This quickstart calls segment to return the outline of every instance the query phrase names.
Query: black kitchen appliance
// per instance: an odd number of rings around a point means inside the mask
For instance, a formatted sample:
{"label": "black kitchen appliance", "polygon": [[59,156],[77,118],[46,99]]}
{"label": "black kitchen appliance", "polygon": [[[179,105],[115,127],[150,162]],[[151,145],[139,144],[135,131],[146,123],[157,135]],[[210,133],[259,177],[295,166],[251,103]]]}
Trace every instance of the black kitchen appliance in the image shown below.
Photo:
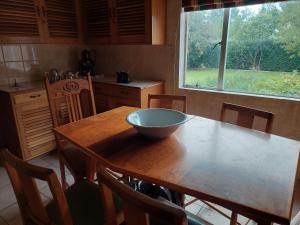
{"label": "black kitchen appliance", "polygon": [[127,72],[121,71],[119,72],[117,72],[117,83],[127,83],[131,82],[130,77],[129,79],[129,74]]}

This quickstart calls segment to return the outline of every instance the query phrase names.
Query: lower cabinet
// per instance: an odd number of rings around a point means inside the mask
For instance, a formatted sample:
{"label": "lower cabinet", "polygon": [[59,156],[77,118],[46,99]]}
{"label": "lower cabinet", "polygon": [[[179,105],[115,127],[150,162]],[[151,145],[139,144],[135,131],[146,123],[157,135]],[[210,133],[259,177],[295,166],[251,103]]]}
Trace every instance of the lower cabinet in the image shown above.
{"label": "lower cabinet", "polygon": [[164,83],[160,81],[135,81],[131,83],[127,84],[122,84],[113,82],[101,81],[93,82],[94,95],[97,112],[98,113],[122,106],[130,106],[144,108],[148,107],[148,94],[160,94],[164,93]]}
{"label": "lower cabinet", "polygon": [[51,115],[48,102],[47,95],[45,90],[35,90],[33,91],[6,93],[1,92],[2,109],[1,110],[1,120],[2,125],[1,129],[4,130],[4,141],[5,147],[19,157],[25,160],[28,160],[35,157],[50,151],[56,148],[55,137],[52,130],[53,128]]}

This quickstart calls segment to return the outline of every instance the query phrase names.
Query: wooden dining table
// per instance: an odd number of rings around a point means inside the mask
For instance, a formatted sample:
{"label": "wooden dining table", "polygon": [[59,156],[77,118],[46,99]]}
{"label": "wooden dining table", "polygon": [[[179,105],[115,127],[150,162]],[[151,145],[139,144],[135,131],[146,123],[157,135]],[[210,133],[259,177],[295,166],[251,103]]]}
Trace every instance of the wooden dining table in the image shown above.
{"label": "wooden dining table", "polygon": [[189,115],[188,121],[177,129],[170,137],[161,140],[147,138],[139,134],[126,120],[127,115],[139,108],[124,106],[53,129],[57,136],[63,138],[77,146],[85,153],[102,165],[120,173],[160,185],[181,193],[186,194],[217,204],[253,219],[260,225],[270,224],[274,222],[281,224],[289,224],[291,218],[294,190],[299,154],[300,142],[286,138],[221,122],[197,116]]}

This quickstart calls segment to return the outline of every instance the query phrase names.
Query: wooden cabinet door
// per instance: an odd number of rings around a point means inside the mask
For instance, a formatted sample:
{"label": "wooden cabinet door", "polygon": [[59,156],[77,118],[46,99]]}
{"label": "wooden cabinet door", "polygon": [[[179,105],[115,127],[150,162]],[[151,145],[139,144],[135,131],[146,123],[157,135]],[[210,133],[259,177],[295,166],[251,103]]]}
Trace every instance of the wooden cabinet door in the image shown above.
{"label": "wooden cabinet door", "polygon": [[86,37],[88,43],[100,44],[104,44],[111,43],[112,39],[113,22],[112,19],[112,0],[83,0],[84,7],[85,29]]}
{"label": "wooden cabinet door", "polygon": [[113,17],[114,22],[116,31],[114,40],[118,43],[151,43],[151,0],[115,0],[114,4]]}
{"label": "wooden cabinet door", "polygon": [[41,13],[44,19],[43,22],[45,23],[46,43],[81,43],[82,41],[81,13],[80,10],[81,6],[79,0],[43,0],[43,4],[41,8]]}
{"label": "wooden cabinet door", "polygon": [[29,103],[16,105],[16,117],[20,140],[22,151],[23,159],[30,159],[34,157],[50,151],[56,148],[55,138],[54,134],[52,130],[53,126],[49,106],[47,100],[40,100]]}
{"label": "wooden cabinet door", "polygon": [[41,14],[38,0],[0,0],[0,43],[41,43],[43,38],[42,33],[43,35],[42,29]]}

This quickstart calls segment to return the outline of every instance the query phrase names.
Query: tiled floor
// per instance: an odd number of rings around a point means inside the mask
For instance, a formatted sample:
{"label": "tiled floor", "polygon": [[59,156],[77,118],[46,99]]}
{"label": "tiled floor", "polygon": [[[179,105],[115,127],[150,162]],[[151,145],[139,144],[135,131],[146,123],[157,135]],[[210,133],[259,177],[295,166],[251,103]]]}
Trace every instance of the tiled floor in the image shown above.
{"label": "tiled floor", "polygon": [[[4,168],[0,166],[0,225],[22,225],[18,207],[14,193],[7,174]],[[207,206],[201,202],[198,201],[185,208],[189,211],[196,214],[213,224],[222,225],[229,225],[229,220],[224,217]],[[56,153],[51,153],[44,156],[35,159],[30,161],[33,164],[41,166],[50,168],[54,170],[60,179],[59,164],[57,158]],[[45,182],[40,181],[37,184],[43,199],[44,203],[48,203],[51,198],[51,194]],[[300,181],[298,180],[296,188],[294,205],[293,212],[293,217],[300,209]],[[239,222],[243,225],[251,225],[256,224],[246,218],[244,218],[239,216]],[[67,170],[67,179],[70,184],[74,182],[73,178]],[[230,216],[231,211],[223,209],[221,210]],[[187,202],[192,197],[187,197]]]}

